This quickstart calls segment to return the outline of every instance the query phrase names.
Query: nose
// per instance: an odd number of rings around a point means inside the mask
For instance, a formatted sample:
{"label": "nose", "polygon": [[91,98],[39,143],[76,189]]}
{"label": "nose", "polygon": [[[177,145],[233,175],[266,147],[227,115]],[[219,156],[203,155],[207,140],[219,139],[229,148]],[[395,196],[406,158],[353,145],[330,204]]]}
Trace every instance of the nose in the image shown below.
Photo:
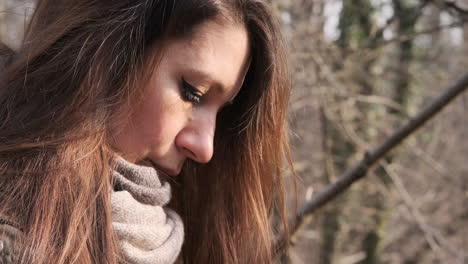
{"label": "nose", "polygon": [[213,145],[215,129],[216,117],[212,118],[208,118],[202,119],[196,122],[192,121],[180,132],[176,138],[176,144],[180,151],[187,157],[197,162],[202,163],[206,163],[210,161],[213,155]]}

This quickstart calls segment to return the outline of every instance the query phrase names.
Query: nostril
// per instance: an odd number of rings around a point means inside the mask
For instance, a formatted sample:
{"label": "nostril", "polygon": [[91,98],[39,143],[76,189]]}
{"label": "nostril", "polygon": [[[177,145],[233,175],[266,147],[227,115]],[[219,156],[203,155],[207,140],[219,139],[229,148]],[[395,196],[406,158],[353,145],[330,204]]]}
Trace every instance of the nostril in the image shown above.
{"label": "nostril", "polygon": [[191,160],[196,160],[197,157],[195,153],[189,149],[185,147],[183,148],[184,150],[187,154],[188,158],[193,159]]}

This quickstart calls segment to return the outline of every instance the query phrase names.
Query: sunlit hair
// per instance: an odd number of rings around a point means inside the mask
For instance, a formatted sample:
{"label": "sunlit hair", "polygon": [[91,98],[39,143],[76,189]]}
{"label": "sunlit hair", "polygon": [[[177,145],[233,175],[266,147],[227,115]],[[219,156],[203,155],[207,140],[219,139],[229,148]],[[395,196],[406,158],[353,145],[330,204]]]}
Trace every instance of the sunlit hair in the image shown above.
{"label": "sunlit hair", "polygon": [[148,79],[147,69],[156,66],[155,53],[158,49],[163,52],[165,43],[172,39],[190,37],[202,23],[211,20],[227,23],[235,23],[246,28],[250,39],[251,63],[243,86],[233,105],[218,113],[213,160],[204,165],[187,162],[182,174],[174,183],[174,205],[183,218],[186,232],[182,258],[185,263],[270,263],[275,251],[273,243],[275,231],[270,222],[271,215],[277,212],[284,220],[283,188],[281,174],[282,169],[289,161],[289,150],[285,130],[285,123],[290,84],[282,38],[277,24],[265,3],[258,0],[40,0],[27,29],[23,44],[8,62],[0,77],[0,214],[18,223],[25,234],[25,252],[21,263],[117,263],[119,254],[118,243],[112,230],[110,210],[111,170],[113,166],[113,152],[110,146],[109,132],[117,115],[127,109],[143,94],[141,83]]}

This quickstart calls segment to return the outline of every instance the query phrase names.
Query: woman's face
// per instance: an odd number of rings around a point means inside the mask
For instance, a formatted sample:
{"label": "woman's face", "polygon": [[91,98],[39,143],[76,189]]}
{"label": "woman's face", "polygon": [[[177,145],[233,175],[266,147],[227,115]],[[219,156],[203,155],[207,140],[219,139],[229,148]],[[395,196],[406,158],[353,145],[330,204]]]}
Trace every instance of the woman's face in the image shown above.
{"label": "woman's face", "polygon": [[243,82],[249,63],[249,42],[247,32],[243,26],[213,22],[206,22],[198,27],[191,38],[171,41],[164,49],[161,60],[145,86],[143,99],[132,107],[133,110],[125,120],[120,120],[121,127],[112,131],[113,147],[131,162],[154,166],[157,170],[170,176],[179,174],[186,158],[202,163],[209,162],[213,154],[213,142],[215,130],[217,113],[237,95]]}

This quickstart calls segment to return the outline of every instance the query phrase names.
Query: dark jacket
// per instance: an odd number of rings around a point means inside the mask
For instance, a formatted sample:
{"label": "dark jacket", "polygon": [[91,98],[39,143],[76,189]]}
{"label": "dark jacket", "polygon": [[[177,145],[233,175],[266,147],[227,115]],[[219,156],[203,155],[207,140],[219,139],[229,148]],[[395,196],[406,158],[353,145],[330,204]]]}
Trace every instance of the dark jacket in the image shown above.
{"label": "dark jacket", "polygon": [[0,71],[7,67],[10,63],[11,64],[16,54],[15,53],[15,52],[6,45],[4,43],[0,42]]}
{"label": "dark jacket", "polygon": [[15,224],[8,221],[6,219],[0,218],[0,264],[14,264],[18,263],[18,258],[20,254],[20,249],[22,248],[21,243],[21,239],[22,233],[19,228],[15,226]]}
{"label": "dark jacket", "polygon": [[[18,227],[13,223],[0,216],[0,264],[14,264],[18,263],[18,258],[21,246],[20,247],[19,243],[22,233]],[[5,67],[11,63],[15,55],[14,51],[4,44],[0,42],[0,71],[2,71]]]}

